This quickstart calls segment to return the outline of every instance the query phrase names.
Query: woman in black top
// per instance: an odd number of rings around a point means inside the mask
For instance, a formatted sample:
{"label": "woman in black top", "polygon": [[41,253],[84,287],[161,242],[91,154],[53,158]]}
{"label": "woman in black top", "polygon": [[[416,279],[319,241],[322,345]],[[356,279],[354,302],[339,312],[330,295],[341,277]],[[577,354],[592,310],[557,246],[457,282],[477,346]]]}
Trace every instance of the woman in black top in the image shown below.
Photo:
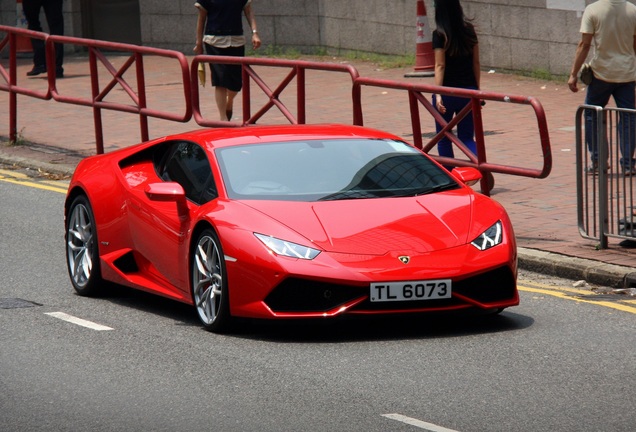
{"label": "woman in black top", "polygon": [[[234,56],[245,56],[245,38],[243,32],[242,14],[244,14],[251,28],[252,42],[253,49],[257,49],[261,44],[251,3],[252,0],[196,0],[195,6],[198,10],[198,16],[196,34],[196,43],[194,51],[197,55],[203,53],[203,46],[207,55]],[[236,95],[242,88],[242,68],[240,64],[211,64],[211,81],[215,89],[215,98],[221,121],[232,120],[233,102]]]}
{"label": "woman in black top", "polygon": [[[474,27],[470,21],[465,17],[459,0],[435,0],[435,20],[437,28],[433,33],[432,39],[435,58],[435,84],[439,86],[479,89],[480,85],[480,67],[478,41]],[[470,99],[451,96],[443,96],[433,95],[433,104],[442,116],[448,122],[469,103]],[[474,140],[474,129],[473,116],[469,114],[461,120],[457,126],[457,137],[476,155],[476,144]],[[454,157],[453,146],[448,138],[442,138],[438,144],[438,152],[440,156]],[[436,129],[439,133],[442,128],[440,124],[436,123]]]}

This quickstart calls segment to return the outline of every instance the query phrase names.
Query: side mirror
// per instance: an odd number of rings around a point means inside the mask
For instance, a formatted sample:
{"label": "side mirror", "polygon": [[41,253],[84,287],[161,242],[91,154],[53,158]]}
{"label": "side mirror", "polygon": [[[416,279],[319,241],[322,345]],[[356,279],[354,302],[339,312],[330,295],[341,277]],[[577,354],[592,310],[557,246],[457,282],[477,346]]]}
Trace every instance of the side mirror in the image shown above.
{"label": "side mirror", "polygon": [[151,183],[146,186],[144,191],[149,199],[153,201],[170,202],[176,202],[178,212],[181,216],[187,214],[188,210],[184,188],[179,183],[173,182],[165,182],[163,183]]}
{"label": "side mirror", "polygon": [[475,184],[481,180],[482,176],[480,171],[474,168],[470,167],[457,167],[452,170],[451,174],[459,181],[467,185],[467,186],[471,186]]}

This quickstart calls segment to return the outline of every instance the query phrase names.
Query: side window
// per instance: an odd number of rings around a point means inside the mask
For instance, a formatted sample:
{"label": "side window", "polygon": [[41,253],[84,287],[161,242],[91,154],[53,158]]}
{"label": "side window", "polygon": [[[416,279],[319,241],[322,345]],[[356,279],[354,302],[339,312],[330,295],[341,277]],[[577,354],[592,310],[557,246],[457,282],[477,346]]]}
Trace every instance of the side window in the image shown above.
{"label": "side window", "polygon": [[164,146],[165,153],[160,157],[156,167],[157,173],[162,180],[167,181],[173,181],[179,183],[184,189],[188,199],[198,204],[202,204],[216,198],[217,194],[209,162],[204,150],[196,143],[184,141],[175,142],[167,144],[167,148]]}

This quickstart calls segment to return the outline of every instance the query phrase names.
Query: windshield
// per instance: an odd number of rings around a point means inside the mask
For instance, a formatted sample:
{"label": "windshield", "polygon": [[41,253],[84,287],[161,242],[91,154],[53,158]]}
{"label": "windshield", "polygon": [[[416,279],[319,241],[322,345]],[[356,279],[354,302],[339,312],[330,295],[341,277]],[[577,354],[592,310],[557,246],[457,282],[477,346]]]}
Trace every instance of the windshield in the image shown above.
{"label": "windshield", "polygon": [[459,187],[456,181],[427,157],[407,143],[399,141],[380,139],[329,139],[246,145],[217,149],[216,153],[229,197],[233,199],[285,200],[308,201],[415,196]]}

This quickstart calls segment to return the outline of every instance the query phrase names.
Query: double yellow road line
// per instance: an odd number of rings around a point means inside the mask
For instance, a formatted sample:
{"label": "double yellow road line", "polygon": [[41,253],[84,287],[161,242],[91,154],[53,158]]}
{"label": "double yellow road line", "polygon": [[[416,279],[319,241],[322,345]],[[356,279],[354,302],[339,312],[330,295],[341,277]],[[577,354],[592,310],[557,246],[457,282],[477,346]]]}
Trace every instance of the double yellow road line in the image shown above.
{"label": "double yellow road line", "polygon": [[9,183],[22,185],[55,192],[66,194],[68,187],[68,181],[62,181],[42,179],[35,179],[28,175],[16,171],[10,170],[0,169],[0,181]]}
{"label": "double yellow road line", "polygon": [[629,313],[636,314],[636,299],[619,293],[601,294],[597,294],[591,291],[586,291],[582,289],[570,288],[548,285],[528,281],[518,280],[518,287],[519,291],[545,295],[573,301],[601,306]]}

